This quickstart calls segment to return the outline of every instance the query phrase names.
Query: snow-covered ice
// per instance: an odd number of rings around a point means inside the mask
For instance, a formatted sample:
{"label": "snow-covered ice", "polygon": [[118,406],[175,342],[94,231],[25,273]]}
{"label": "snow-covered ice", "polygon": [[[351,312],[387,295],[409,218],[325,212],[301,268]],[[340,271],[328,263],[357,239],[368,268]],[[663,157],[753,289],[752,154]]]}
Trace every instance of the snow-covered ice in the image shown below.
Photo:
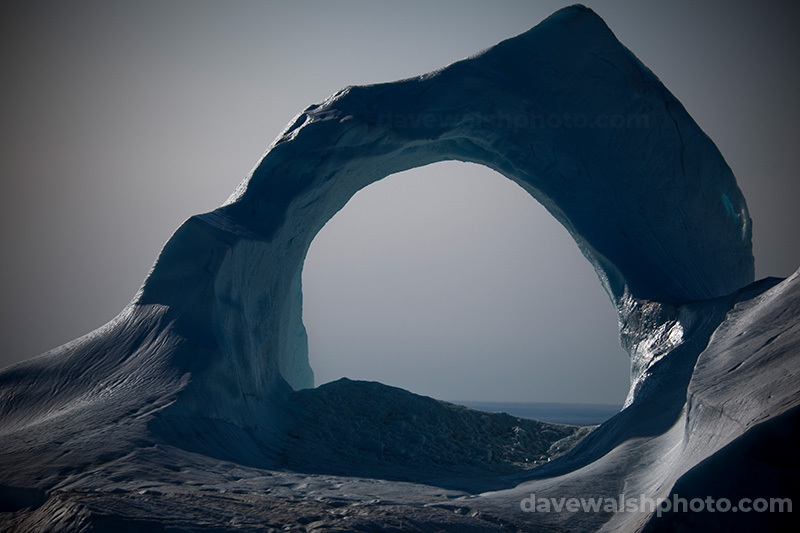
{"label": "snow-covered ice", "polygon": [[[169,240],[133,301],[115,319],[91,334],[0,372],[0,508],[4,529],[34,531],[119,530],[122,526],[142,530],[298,529],[459,531],[667,529],[686,520],[697,528],[717,521],[728,527],[773,524],[792,515],[695,515],[612,512],[525,513],[519,503],[532,493],[545,497],[613,497],[624,494],[666,497],[671,493],[757,496],[795,494],[799,477],[792,451],[797,424],[797,363],[800,276],[754,282],[750,220],[745,201],[722,155],[665,87],[588,8],[575,6],[563,9],[529,31],[436,72],[398,82],[347,88],[300,113],[272,144],[256,167],[221,208],[188,219]],[[314,235],[359,189],[394,173],[445,159],[480,163],[517,182],[565,226],[596,271],[619,315],[621,342],[632,357],[631,389],[624,410],[596,429],[542,423],[470,410],[378,384],[345,380],[314,389],[302,316],[301,269]],[[747,452],[774,449],[777,464]]]}

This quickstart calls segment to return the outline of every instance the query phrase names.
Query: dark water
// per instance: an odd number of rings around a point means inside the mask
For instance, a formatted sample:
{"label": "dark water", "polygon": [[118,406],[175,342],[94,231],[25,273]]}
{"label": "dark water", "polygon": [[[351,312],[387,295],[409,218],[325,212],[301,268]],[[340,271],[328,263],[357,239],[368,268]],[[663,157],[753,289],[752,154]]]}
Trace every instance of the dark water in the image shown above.
{"label": "dark water", "polygon": [[580,425],[588,425],[599,424],[617,414],[621,409],[621,405],[597,404],[522,402],[480,402],[460,401],[459,404],[474,409],[491,412],[504,412],[514,416],[549,422]]}

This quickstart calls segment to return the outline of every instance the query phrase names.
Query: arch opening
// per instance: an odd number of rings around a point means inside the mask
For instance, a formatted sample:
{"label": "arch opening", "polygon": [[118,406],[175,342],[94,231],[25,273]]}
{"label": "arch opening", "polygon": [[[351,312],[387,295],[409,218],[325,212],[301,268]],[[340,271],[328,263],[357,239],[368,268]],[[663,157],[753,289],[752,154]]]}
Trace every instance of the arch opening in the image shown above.
{"label": "arch opening", "polygon": [[448,401],[601,403],[621,405],[629,386],[629,358],[619,345],[616,313],[590,266],[563,227],[533,198],[512,181],[481,165],[449,161],[401,172],[362,189],[315,236],[303,266],[303,320],[309,337],[309,358],[317,386],[341,378],[373,380]]}

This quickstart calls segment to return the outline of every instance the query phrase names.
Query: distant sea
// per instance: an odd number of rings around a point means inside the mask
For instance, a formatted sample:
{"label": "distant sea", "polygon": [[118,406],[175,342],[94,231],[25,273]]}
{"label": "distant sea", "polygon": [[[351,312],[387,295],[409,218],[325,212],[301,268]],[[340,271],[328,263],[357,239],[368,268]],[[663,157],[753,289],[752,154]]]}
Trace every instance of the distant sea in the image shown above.
{"label": "distant sea", "polygon": [[548,422],[578,425],[593,425],[602,423],[616,414],[621,410],[622,405],[565,403],[519,402],[482,402],[460,401],[455,403],[474,409],[490,412],[503,412],[514,416]]}

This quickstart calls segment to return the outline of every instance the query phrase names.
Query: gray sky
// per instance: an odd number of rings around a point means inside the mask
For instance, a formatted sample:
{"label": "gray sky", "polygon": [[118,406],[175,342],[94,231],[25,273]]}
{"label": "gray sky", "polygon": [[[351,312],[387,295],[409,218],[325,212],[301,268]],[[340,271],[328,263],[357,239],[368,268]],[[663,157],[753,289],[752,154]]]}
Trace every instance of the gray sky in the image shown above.
{"label": "gray sky", "polygon": [[[431,71],[528,29],[567,2],[364,2],[217,2],[190,0],[110,2],[80,0],[73,2],[2,2],[0,13],[3,119],[0,123],[2,198],[1,222],[3,298],[0,302],[0,366],[25,359],[91,331],[116,315],[133,296],[165,241],[185,218],[221,205],[293,115],[346,85],[389,81]],[[321,383],[342,376],[376,380],[446,399],[534,401],[621,402],[627,392],[628,360],[617,344],[616,315],[590,268],[564,230],[513,183],[482,167],[444,162],[391,177],[360,192],[322,231],[310,250],[304,278],[311,361]],[[752,212],[757,276],[787,276],[800,265],[795,233],[800,226],[795,154],[800,131],[797,23],[800,11],[796,2],[716,2],[611,0],[585,2],[604,18],[619,38],[663,80],[720,148],[738,178]]]}

